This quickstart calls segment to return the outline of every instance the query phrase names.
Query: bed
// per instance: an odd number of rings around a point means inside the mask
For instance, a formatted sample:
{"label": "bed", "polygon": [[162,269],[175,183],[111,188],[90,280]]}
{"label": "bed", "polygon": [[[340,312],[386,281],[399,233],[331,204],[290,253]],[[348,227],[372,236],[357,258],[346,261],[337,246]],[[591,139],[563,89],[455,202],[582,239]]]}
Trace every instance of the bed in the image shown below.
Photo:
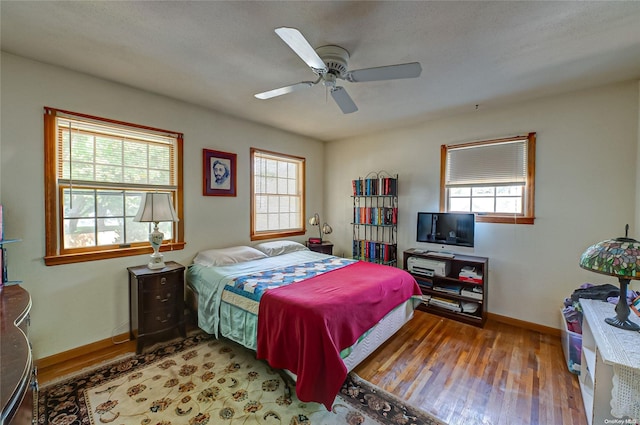
{"label": "bed", "polygon": [[187,271],[187,302],[197,314],[198,326],[207,333],[232,340],[256,352],[258,358],[266,360],[273,368],[288,370],[296,381],[296,392],[300,400],[320,402],[330,409],[334,399],[348,372],[356,366],[411,319],[414,310],[421,301],[421,292],[415,280],[404,270],[310,251],[304,245],[291,241],[277,241],[259,244],[254,247],[235,247],[200,251]]}

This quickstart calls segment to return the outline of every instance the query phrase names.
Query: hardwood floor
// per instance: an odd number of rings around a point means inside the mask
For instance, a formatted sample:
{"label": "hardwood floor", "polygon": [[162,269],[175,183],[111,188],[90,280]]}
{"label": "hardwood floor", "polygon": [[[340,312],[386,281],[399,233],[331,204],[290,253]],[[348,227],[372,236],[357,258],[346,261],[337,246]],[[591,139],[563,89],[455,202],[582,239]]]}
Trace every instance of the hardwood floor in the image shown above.
{"label": "hardwood floor", "polygon": [[446,319],[416,310],[415,317],[394,336],[354,370],[358,375],[452,425],[500,425],[504,424],[535,425],[582,425],[587,423],[577,377],[568,371],[559,338],[489,320],[483,329]]}
{"label": "hardwood floor", "polygon": [[[451,425],[557,425],[582,425],[586,423],[577,377],[567,370],[559,338],[488,320],[484,330],[416,310],[414,319],[402,328],[398,333],[354,370],[359,376],[400,397]],[[56,378],[135,350],[135,341],[132,341],[38,370],[39,380],[42,386]]]}

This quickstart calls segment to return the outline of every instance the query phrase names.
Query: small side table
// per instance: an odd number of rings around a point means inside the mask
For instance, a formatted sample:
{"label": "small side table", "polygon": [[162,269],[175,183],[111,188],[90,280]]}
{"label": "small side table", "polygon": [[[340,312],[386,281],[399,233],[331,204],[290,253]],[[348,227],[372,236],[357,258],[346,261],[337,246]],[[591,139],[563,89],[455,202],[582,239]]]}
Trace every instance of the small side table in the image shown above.
{"label": "small side table", "polygon": [[312,251],[321,253],[329,255],[333,255],[333,243],[329,241],[323,240],[322,242],[318,244],[310,243],[307,241],[305,242],[307,247]]}
{"label": "small side table", "polygon": [[186,337],[186,333],[184,313],[184,266],[175,262],[167,262],[165,268],[152,270],[145,266],[128,267],[129,275],[130,315],[130,339],[138,338],[136,353],[141,354],[145,342],[149,339],[162,335],[167,335],[169,331],[177,329],[182,337]]}

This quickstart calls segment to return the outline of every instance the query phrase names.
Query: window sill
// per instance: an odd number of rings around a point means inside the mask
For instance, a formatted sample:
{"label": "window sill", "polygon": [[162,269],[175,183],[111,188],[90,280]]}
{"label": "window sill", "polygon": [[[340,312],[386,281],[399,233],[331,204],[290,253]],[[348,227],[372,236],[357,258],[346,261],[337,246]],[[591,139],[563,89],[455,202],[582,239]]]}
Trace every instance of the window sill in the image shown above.
{"label": "window sill", "polygon": [[[124,248],[109,250],[88,252],[68,254],[45,256],[44,261],[46,266],[51,266],[91,261],[123,257],[146,254],[151,254],[154,250],[149,246],[144,247]],[[165,244],[161,245],[160,252],[182,250],[186,244],[185,242],[177,242],[175,243]]]}
{"label": "window sill", "polygon": [[516,224],[524,224],[533,225],[534,223],[535,217],[511,216],[503,216],[485,215],[481,215],[477,214],[475,219],[476,223],[493,223]]}
{"label": "window sill", "polygon": [[257,234],[253,234],[249,237],[252,241],[257,240],[261,240],[278,238],[296,236],[304,235],[307,232],[304,229],[299,231],[279,232],[271,232],[267,233],[267,232]]}

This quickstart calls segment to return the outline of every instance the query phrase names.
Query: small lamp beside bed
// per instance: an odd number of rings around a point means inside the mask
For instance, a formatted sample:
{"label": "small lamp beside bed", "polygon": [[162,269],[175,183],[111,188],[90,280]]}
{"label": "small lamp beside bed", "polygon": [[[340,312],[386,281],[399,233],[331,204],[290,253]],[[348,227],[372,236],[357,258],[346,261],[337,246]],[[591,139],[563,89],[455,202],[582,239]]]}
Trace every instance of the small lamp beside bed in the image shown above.
{"label": "small lamp beside bed", "polygon": [[158,230],[158,222],[177,222],[179,219],[173,207],[169,193],[162,193],[155,192],[143,194],[139,210],[133,220],[136,222],[154,222],[154,229],[149,235],[149,241],[154,251],[147,266],[150,269],[160,269],[166,267],[163,259],[163,255],[159,252],[159,248],[164,238],[164,234]]}
{"label": "small lamp beside bed", "polygon": [[308,221],[310,225],[314,226],[318,226],[319,232],[319,238],[309,238],[309,243],[322,243],[323,235],[332,233],[332,229],[330,225],[326,222],[321,225],[321,221],[318,213],[314,213],[313,217],[310,217]]}

